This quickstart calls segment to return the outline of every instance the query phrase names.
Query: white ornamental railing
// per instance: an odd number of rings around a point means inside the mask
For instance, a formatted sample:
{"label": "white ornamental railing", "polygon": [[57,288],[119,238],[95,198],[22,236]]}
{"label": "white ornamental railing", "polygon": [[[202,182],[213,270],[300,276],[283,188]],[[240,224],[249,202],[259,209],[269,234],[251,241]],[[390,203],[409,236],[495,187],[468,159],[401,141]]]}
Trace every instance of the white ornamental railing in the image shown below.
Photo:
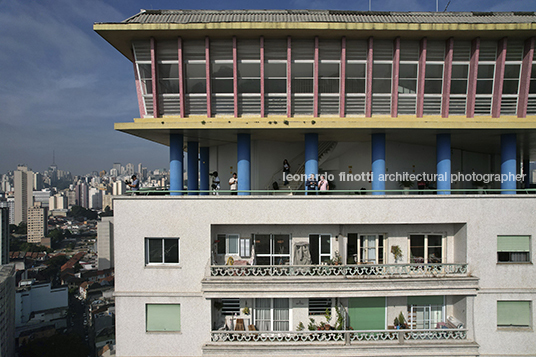
{"label": "white ornamental railing", "polygon": [[247,343],[270,342],[285,342],[289,343],[304,342],[308,343],[315,342],[327,342],[345,344],[350,344],[362,342],[372,342],[397,341],[400,343],[409,340],[417,341],[422,340],[466,340],[467,336],[467,329],[419,329],[417,330],[386,330],[380,331],[376,330],[364,331],[345,330],[315,331],[277,331],[272,332],[254,331],[211,331],[211,341],[221,343]]}
{"label": "white ornamental railing", "polygon": [[384,277],[388,276],[392,277],[401,276],[435,276],[433,277],[452,275],[467,275],[468,271],[467,264],[418,264],[410,264],[374,265],[370,264],[358,265],[274,265],[270,266],[260,265],[242,265],[238,266],[230,265],[214,265],[210,267],[211,272],[211,276],[218,277],[261,277],[266,276],[270,277],[285,276],[291,277],[302,276],[331,276],[354,277]]}

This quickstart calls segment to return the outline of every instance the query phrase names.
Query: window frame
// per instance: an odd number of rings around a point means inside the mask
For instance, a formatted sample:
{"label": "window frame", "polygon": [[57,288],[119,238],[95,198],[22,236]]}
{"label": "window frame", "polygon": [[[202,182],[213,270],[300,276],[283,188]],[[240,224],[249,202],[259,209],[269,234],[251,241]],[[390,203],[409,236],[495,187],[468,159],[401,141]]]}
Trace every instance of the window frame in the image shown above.
{"label": "window frame", "polygon": [[[497,329],[499,330],[516,329],[520,329],[531,330],[533,325],[532,314],[533,304],[531,300],[497,300],[496,309],[497,307]],[[525,313],[522,312],[518,315],[526,316],[528,319],[528,325],[511,325],[499,324],[500,312],[500,305],[504,305],[508,303],[527,303],[528,307],[528,311]],[[505,314],[504,312],[501,314]],[[509,314],[511,318],[511,314]]]}
{"label": "window frame", "polygon": [[[315,259],[311,255],[313,262],[312,264],[316,264],[321,265],[325,262],[328,263],[332,259],[333,255],[333,251],[332,242],[333,236],[328,233],[311,233],[308,235],[309,241],[309,250],[312,255],[311,243],[313,239],[318,239],[318,263],[314,263]],[[322,253],[322,237],[329,237],[329,253]]]}
{"label": "window frame", "polygon": [[[351,256],[348,252],[349,240],[346,247],[347,251],[347,262],[349,259],[352,263],[348,264],[358,264],[369,263],[368,259],[364,259],[362,256],[362,250],[376,249],[375,257],[375,261],[371,264],[385,264],[386,260],[386,253],[385,248],[387,244],[387,235],[384,233],[353,233],[348,233],[348,240],[355,239],[355,245],[357,253]],[[375,247],[362,246],[361,239],[367,236],[375,236]],[[356,257],[352,256],[356,254]],[[380,246],[380,242],[382,243]]]}
{"label": "window frame", "polygon": [[[275,264],[278,260],[283,262],[285,258],[288,258],[288,266],[292,264],[292,235],[288,233],[279,233],[275,234],[265,233],[259,233],[257,234],[253,234],[253,240],[252,245],[255,246],[257,238],[256,236],[269,236],[269,241],[270,253],[259,253],[257,248],[255,247],[255,265],[260,265],[257,261],[258,258],[269,258],[270,262],[269,266],[276,265],[287,265],[287,264]],[[279,254],[275,251],[275,246],[277,242],[275,238],[281,236],[288,236],[288,254],[285,253]]]}
{"label": "window frame", "polygon": [[[430,232],[426,233],[408,233],[408,241],[409,263],[414,264],[444,264],[446,261],[446,255],[445,257],[446,249],[446,234],[439,232]],[[430,245],[428,243],[428,236],[441,236],[441,262],[429,262],[429,249]],[[423,262],[415,262],[411,252],[412,245],[411,244],[411,236],[417,236],[423,234],[424,238],[423,246],[424,252]]]}
{"label": "window frame", "polygon": [[[182,331],[181,320],[181,305],[179,302],[178,304],[174,303],[146,303],[145,306],[145,332],[148,333],[179,333]],[[149,306],[177,306],[179,315],[178,316],[178,329],[176,330],[149,330]],[[167,315],[167,317],[172,317],[171,315]]]}
{"label": "window frame", "polygon": [[[181,263],[180,254],[181,249],[180,248],[180,237],[145,237],[145,266],[176,266]],[[165,247],[164,240],[177,240],[177,262],[165,262]],[[161,244],[162,250],[162,262],[150,262],[150,252],[149,241],[152,240],[159,240],[163,243]]]}
{"label": "window frame", "polygon": [[[497,235],[497,264],[532,264],[532,252],[531,241],[532,235]],[[526,237],[528,240],[528,247],[526,251],[504,250],[500,250],[499,245],[500,245],[499,241],[501,237],[505,239],[514,237]],[[526,253],[527,261],[515,261],[511,260],[512,258],[512,253]],[[500,260],[500,256],[501,252],[502,254],[507,253],[510,260]]]}
{"label": "window frame", "polygon": [[[289,298],[256,298],[254,301],[253,318],[253,322],[260,331],[268,331],[273,332],[286,331],[290,331],[293,322],[292,319],[292,314],[293,310],[291,306]],[[288,320],[276,320],[276,312],[275,301],[277,300],[286,300],[287,304],[287,308]],[[257,316],[260,309],[258,306],[259,300],[270,301],[269,314],[269,320],[265,319],[261,319]],[[259,321],[269,322],[270,326],[270,330],[261,330],[257,324],[258,320]],[[274,327],[277,322],[284,323],[288,323],[288,330],[275,330]]]}

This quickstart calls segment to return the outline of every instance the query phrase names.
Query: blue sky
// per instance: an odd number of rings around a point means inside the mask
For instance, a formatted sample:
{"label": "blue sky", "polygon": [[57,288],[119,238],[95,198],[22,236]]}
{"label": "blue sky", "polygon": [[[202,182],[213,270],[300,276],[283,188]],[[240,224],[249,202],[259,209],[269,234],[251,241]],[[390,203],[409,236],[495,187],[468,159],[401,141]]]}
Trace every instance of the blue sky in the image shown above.
{"label": "blue sky", "polygon": [[[0,170],[0,174],[16,169],[17,164],[26,164],[36,171],[43,171],[51,164],[54,150],[58,167],[81,175],[96,170],[109,170],[114,162],[139,164],[139,162],[151,169],[168,167],[169,152],[167,147],[153,143],[113,130],[113,123],[130,121],[139,115],[133,77],[133,68],[130,62],[93,31],[91,26],[96,22],[119,22],[137,13],[142,9],[192,9],[192,2],[161,0],[140,1],[136,0],[0,0]],[[313,0],[229,1],[195,1],[196,9],[329,9],[368,10],[370,0]],[[536,11],[536,0],[451,0],[448,11]],[[371,0],[373,11],[435,11],[436,0]],[[438,0],[440,12],[444,9],[449,0]]]}

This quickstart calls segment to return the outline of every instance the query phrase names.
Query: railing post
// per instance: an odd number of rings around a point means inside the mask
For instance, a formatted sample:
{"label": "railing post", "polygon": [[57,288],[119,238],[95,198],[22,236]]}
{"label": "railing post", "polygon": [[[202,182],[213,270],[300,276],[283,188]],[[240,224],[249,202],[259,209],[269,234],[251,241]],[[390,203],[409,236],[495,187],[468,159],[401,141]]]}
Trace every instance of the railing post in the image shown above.
{"label": "railing post", "polygon": [[346,331],[344,332],[345,336],[345,345],[350,345],[350,332],[348,331]]}
{"label": "railing post", "polygon": [[400,344],[404,344],[404,331],[402,331],[398,330],[398,340]]}

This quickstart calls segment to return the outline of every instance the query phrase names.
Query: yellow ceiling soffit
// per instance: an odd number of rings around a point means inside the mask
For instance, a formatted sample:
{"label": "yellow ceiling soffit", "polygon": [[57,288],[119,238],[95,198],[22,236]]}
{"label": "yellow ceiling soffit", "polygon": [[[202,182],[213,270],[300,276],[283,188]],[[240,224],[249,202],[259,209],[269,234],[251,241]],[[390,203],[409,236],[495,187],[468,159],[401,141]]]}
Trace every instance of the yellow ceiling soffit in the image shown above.
{"label": "yellow ceiling soffit", "polygon": [[536,120],[534,116],[527,118],[518,118],[514,116],[504,116],[500,118],[482,117],[473,118],[457,117],[442,118],[438,116],[427,116],[423,118],[417,118],[413,116],[401,116],[394,118],[387,116],[375,116],[371,118],[349,118],[327,117],[322,118],[306,117],[293,118],[277,117],[260,118],[256,117],[246,117],[236,118],[232,117],[210,118],[200,116],[184,118],[176,117],[154,118],[135,118],[134,122],[122,123],[115,123],[114,128],[119,131],[128,130],[159,130],[192,129],[198,130],[209,129],[235,130],[240,129],[278,129],[282,130],[301,129],[362,129],[379,128],[392,129],[396,128],[403,129],[536,129]]}

